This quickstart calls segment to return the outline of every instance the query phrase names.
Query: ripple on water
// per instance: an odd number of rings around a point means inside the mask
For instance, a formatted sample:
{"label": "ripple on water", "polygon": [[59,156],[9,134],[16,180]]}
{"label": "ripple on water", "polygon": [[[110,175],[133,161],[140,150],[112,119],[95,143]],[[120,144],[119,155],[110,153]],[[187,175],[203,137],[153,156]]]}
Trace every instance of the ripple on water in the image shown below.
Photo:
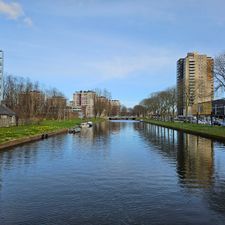
{"label": "ripple on water", "polygon": [[225,224],[225,149],[223,144],[204,138],[146,124],[128,122],[124,123],[114,122],[98,124],[91,129],[84,131],[78,135],[59,135],[44,141],[31,143],[8,151],[0,152],[0,224],[9,225],[25,225],[36,224],[47,225],[56,224],[65,225],[76,224],[89,225],[140,224],[144,225],[155,224],[205,224]]}

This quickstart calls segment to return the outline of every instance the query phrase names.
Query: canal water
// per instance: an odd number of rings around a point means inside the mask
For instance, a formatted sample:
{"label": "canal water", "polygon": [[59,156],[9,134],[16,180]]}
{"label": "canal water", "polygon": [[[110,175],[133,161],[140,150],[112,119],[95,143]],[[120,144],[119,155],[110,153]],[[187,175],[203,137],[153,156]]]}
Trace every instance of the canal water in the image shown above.
{"label": "canal water", "polygon": [[83,129],[81,133],[74,135],[68,134],[56,136],[42,141],[30,143],[22,146],[0,152],[0,225],[6,225],[151,225],[157,224],[168,225],[174,225],[178,224],[191,225],[225,224],[225,145],[212,140],[152,125],[136,122],[111,122],[100,123],[91,128]]}

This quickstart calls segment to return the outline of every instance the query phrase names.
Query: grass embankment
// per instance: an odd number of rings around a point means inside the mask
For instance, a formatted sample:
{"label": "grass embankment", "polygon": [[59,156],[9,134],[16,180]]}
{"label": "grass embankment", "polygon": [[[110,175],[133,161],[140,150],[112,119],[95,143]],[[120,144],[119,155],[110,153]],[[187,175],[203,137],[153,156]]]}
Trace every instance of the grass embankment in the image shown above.
{"label": "grass embankment", "polygon": [[[40,124],[28,125],[23,125],[15,127],[0,128],[0,144],[1,144],[12,141],[22,139],[20,138],[30,137],[41,134],[46,133],[52,132],[56,132],[61,130],[70,128],[83,122],[82,119],[75,119],[71,120],[60,121],[54,120],[45,120],[39,123]],[[98,119],[93,119],[90,121],[95,122],[99,122],[102,120],[97,118]]]}
{"label": "grass embankment", "polygon": [[200,135],[206,137],[213,138],[225,141],[225,127],[212,126],[208,125],[196,124],[189,123],[173,122],[168,122],[153,120],[148,119],[144,119],[144,121],[149,123],[166,127],[178,130],[185,131],[185,132]]}

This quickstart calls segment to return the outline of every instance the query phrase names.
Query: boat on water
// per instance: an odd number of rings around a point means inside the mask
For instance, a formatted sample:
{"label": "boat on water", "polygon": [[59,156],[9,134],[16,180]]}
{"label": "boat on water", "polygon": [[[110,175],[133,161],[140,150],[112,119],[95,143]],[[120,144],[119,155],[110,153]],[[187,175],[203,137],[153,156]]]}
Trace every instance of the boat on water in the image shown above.
{"label": "boat on water", "polygon": [[81,123],[80,126],[82,128],[87,128],[91,127],[89,123],[87,122],[83,123]]}
{"label": "boat on water", "polygon": [[93,126],[93,122],[91,121],[87,122],[89,125],[89,127],[92,127]]}
{"label": "boat on water", "polygon": [[81,128],[79,127],[75,127],[68,130],[69,133],[73,133],[73,134],[81,132]]}
{"label": "boat on water", "polygon": [[74,132],[77,133],[78,133],[82,130],[81,129],[80,127],[76,127],[75,129],[74,127]]}

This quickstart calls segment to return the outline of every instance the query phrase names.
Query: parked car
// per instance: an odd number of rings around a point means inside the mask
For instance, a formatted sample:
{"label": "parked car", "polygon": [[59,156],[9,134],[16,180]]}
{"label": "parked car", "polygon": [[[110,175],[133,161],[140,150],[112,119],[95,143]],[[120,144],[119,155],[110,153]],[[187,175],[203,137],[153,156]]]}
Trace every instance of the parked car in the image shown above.
{"label": "parked car", "polygon": [[215,121],[213,121],[213,125],[220,126],[225,126],[225,122],[217,120]]}
{"label": "parked car", "polygon": [[201,124],[210,124],[205,120],[199,120],[198,123]]}
{"label": "parked car", "polygon": [[192,118],[191,123],[196,123],[197,125],[197,119],[193,119]]}
{"label": "parked car", "polygon": [[212,121],[205,121],[206,123],[204,124],[211,125],[212,125],[211,122]]}

